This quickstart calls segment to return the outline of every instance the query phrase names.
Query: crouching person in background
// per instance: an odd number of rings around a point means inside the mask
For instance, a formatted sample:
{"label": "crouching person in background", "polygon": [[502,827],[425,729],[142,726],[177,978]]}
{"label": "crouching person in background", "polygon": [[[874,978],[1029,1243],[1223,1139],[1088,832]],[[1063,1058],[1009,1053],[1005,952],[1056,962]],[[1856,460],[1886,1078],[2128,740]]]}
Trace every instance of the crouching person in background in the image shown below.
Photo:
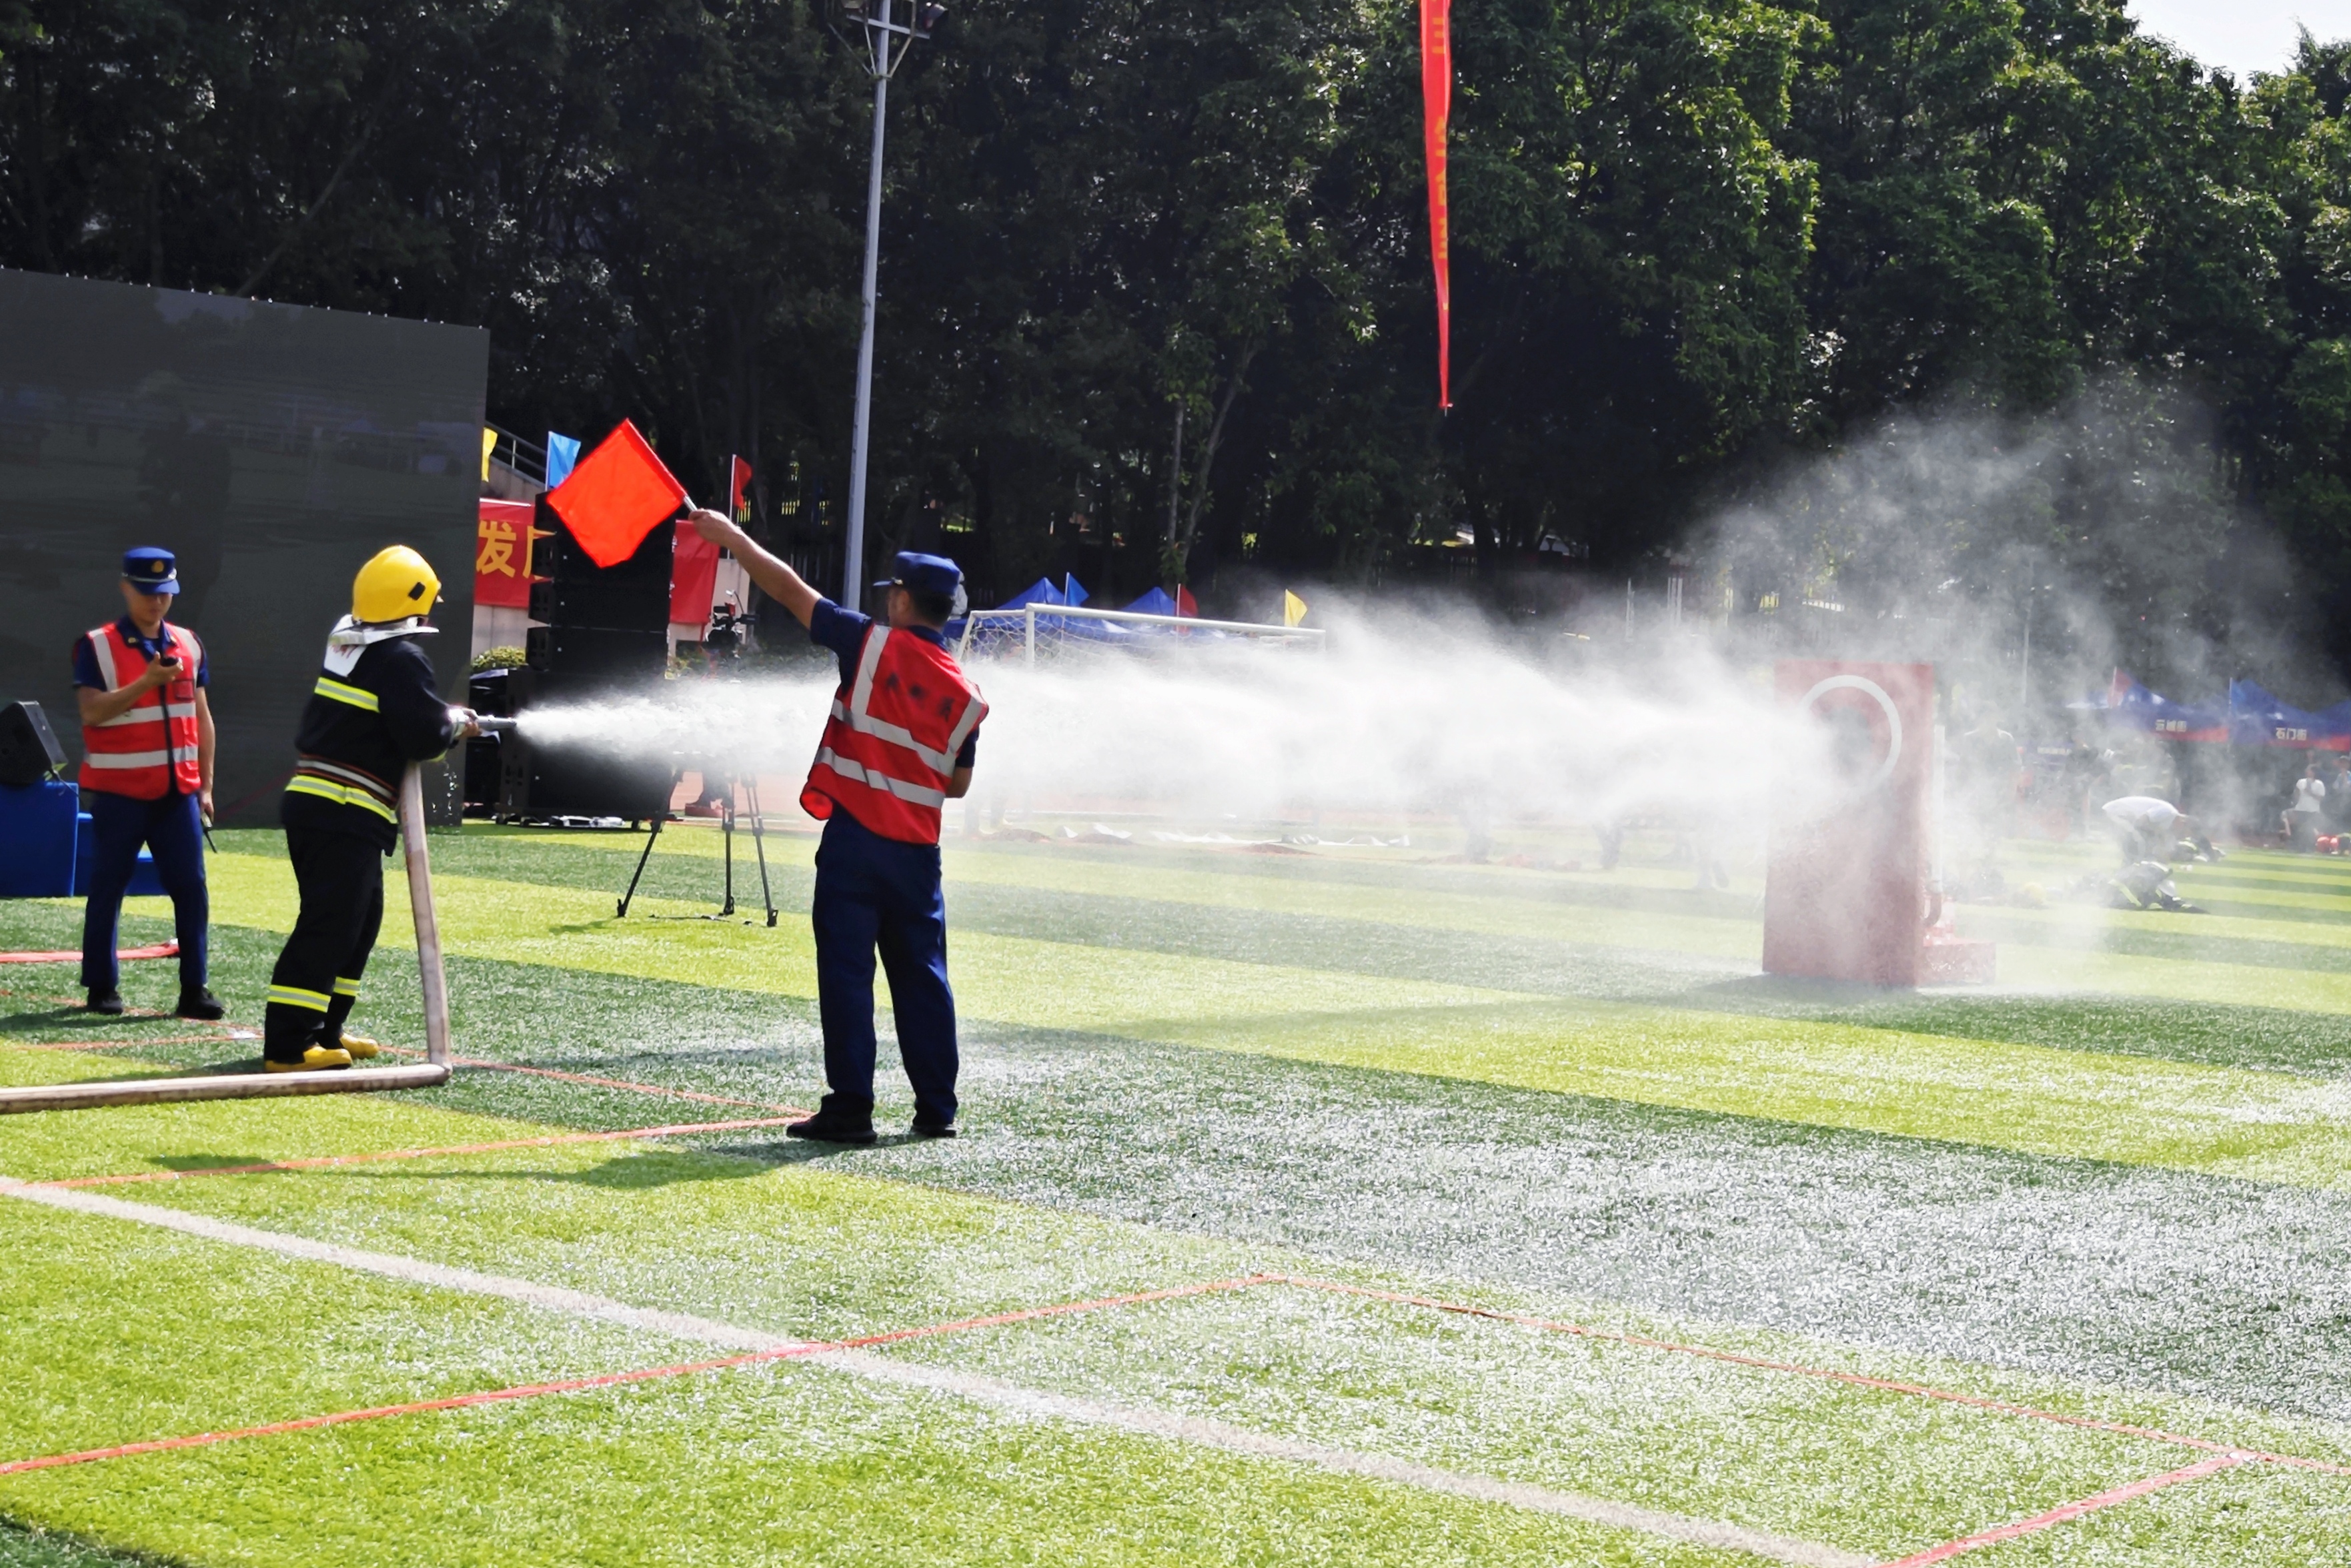
{"label": "crouching person in background", "polygon": [[341,1069],[379,1052],[374,1041],[346,1029],[382,917],[382,862],[397,841],[399,787],[407,765],[442,756],[455,740],[479,733],[473,713],[444,703],[422,638],[435,632],[428,620],[441,586],[432,568],[413,549],[394,546],[369,560],[355,580],[351,612],[335,627],[298,734],[298,764],[281,801],[281,817],[299,894],[299,914],[273,972],[265,1022],[265,1068],[271,1072]]}

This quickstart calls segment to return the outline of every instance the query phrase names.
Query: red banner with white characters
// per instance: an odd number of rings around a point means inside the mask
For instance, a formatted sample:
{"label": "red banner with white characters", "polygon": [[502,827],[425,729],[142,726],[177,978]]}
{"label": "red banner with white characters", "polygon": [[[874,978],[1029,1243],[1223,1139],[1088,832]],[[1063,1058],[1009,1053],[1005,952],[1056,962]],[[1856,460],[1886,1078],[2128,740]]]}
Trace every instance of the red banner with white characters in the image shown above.
{"label": "red banner with white characters", "polygon": [[1449,0],[1420,0],[1421,50],[1425,120],[1425,139],[1430,214],[1431,249],[1435,279],[1441,408],[1449,408],[1449,254],[1446,164],[1452,74],[1449,26]]}

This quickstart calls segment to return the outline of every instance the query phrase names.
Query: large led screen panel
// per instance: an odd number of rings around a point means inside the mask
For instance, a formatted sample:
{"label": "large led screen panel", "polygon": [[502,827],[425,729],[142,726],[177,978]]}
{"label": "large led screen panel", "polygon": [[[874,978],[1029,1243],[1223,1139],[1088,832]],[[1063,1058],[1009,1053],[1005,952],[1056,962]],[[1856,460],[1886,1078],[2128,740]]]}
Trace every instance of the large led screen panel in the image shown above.
{"label": "large led screen panel", "polygon": [[205,643],[219,744],[215,794],[223,821],[255,826],[275,821],[276,794],[294,765],[293,737],[333,622],[348,610],[352,574],[374,551],[398,542],[421,549],[444,580],[434,648],[444,694],[464,700],[488,338],[474,329],[0,269],[0,702],[38,699],[72,757],[80,753],[69,653],[78,634],[120,613],[119,558],[127,547],[159,544],[179,555],[183,591],[171,615]]}

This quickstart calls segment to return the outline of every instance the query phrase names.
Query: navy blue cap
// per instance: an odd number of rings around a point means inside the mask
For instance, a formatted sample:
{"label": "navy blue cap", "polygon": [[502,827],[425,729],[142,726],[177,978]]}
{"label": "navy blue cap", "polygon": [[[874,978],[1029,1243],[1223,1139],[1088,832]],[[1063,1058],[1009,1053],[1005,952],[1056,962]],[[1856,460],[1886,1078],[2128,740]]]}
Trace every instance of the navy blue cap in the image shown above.
{"label": "navy blue cap", "polygon": [[176,573],[176,559],[172,551],[155,547],[140,547],[126,551],[122,559],[122,578],[146,594],[177,593],[180,587]]}
{"label": "navy blue cap", "polygon": [[952,600],[963,581],[963,574],[957,564],[948,558],[923,553],[902,551],[894,556],[893,578],[873,584],[877,588],[901,586],[914,591]]}

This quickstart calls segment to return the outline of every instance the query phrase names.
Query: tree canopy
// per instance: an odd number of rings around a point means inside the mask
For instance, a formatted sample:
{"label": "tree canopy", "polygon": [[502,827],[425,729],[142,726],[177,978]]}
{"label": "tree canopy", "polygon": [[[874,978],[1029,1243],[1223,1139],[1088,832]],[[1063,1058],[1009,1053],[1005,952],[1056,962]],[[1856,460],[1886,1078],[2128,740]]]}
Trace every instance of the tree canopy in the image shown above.
{"label": "tree canopy", "polygon": [[[1456,409],[1437,411],[1414,8],[1401,0],[969,0],[892,87],[870,537],[874,549],[946,543],[987,595],[1067,569],[1123,594],[1250,564],[1361,582],[1458,536],[1489,566],[1551,536],[1609,568],[1656,558],[1711,510],[1766,493],[1790,454],[1829,450],[1925,412],[2113,433],[2118,399],[2146,413],[2139,442],[2185,441],[2205,471],[2159,509],[2188,581],[2228,552],[2226,517],[2265,519],[2288,544],[2304,599],[2351,608],[2351,45],[2305,40],[2292,69],[2241,83],[2140,34],[2117,0],[1454,0],[1457,75],[1451,170]],[[859,57],[803,0],[0,0],[0,264],[484,325],[494,338],[490,415],[509,429],[593,435],[632,415],[698,491],[716,493],[729,452],[754,459],[762,528],[810,557],[837,547],[846,476],[870,97]],[[2017,514],[2034,549],[2081,549],[2067,508],[2109,504],[2073,490]],[[2171,580],[2120,588],[2189,616]]]}

